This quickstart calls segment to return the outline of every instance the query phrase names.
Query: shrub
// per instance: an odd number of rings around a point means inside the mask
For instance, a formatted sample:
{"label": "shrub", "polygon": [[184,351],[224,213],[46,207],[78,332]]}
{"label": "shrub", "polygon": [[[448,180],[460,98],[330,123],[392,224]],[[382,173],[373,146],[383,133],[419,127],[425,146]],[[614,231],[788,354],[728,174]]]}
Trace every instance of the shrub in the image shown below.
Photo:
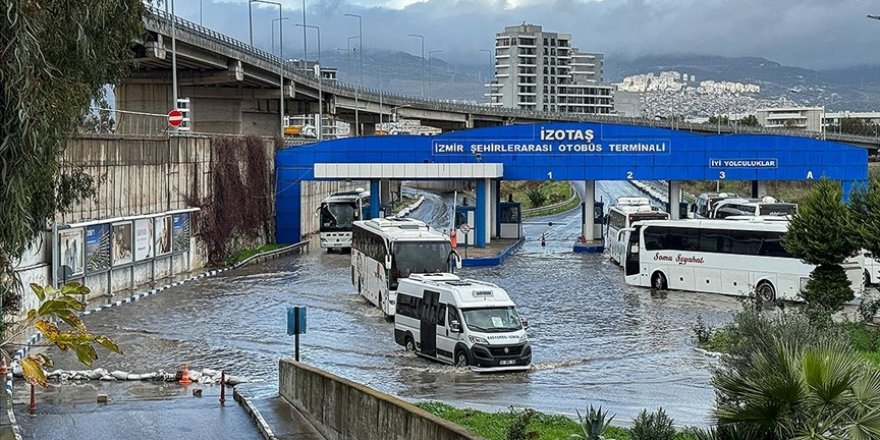
{"label": "shrub", "polygon": [[529,440],[532,438],[531,434],[528,430],[528,425],[537,412],[531,409],[527,409],[520,411],[516,411],[511,406],[511,415],[513,416],[513,420],[507,429],[506,434],[506,440]]}
{"label": "shrub", "polygon": [[546,201],[546,196],[541,192],[537,189],[533,189],[527,193],[527,196],[531,202],[533,207],[539,207],[543,206]]}
{"label": "shrub", "polygon": [[649,413],[645,409],[635,418],[632,430],[632,440],[673,440],[676,435],[676,431],[673,425],[673,419],[669,417],[661,407],[658,411]]}
{"label": "shrub", "polygon": [[609,426],[614,418],[613,415],[606,420],[608,413],[607,411],[603,413],[601,407],[594,409],[591,404],[583,417],[577,410],[580,426],[584,435],[572,434],[571,438],[575,439],[590,440],[596,440],[605,439],[602,435]]}

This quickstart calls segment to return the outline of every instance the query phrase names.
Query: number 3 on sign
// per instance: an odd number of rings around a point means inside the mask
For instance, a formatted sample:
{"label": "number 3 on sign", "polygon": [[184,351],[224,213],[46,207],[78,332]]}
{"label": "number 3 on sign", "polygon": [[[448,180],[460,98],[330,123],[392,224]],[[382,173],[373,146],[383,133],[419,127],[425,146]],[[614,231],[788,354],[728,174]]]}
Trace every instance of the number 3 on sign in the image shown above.
{"label": "number 3 on sign", "polygon": [[548,177],[548,180],[552,180],[553,178],[552,171],[551,171],[547,173]]}
{"label": "number 3 on sign", "polygon": [[719,174],[719,179],[724,180],[726,178],[726,174],[725,171],[720,171]]}

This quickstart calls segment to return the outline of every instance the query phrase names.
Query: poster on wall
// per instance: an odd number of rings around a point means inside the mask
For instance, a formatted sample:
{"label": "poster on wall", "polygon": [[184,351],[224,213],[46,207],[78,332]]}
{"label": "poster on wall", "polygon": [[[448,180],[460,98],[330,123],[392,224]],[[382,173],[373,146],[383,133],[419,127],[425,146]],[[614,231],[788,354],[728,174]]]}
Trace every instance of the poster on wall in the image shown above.
{"label": "poster on wall", "polygon": [[155,218],[154,231],[155,236],[154,248],[155,256],[158,257],[170,253],[172,249],[171,231],[172,227],[171,222],[173,216],[167,215],[166,216]]}
{"label": "poster on wall", "polygon": [[173,243],[172,248],[175,254],[178,254],[188,252],[190,247],[190,213],[181,213],[172,216],[172,239]]}
{"label": "poster on wall", "polygon": [[135,249],[135,261],[140,261],[154,257],[154,247],[153,235],[154,221],[151,219],[139,219],[134,221],[135,235],[135,241],[134,245]]}
{"label": "poster on wall", "polygon": [[71,229],[60,230],[58,234],[59,263],[58,276],[63,281],[82,276],[84,272],[84,266],[83,262],[84,248],[83,228],[69,228]]}
{"label": "poster on wall", "polygon": [[108,224],[89,225],[85,229],[85,271],[90,274],[97,273],[109,269],[110,265],[110,229]]}
{"label": "poster on wall", "polygon": [[111,246],[112,256],[112,262],[113,266],[117,266],[129,264],[133,262],[133,258],[132,245],[133,239],[132,222],[126,222],[114,223],[112,227],[112,242]]}

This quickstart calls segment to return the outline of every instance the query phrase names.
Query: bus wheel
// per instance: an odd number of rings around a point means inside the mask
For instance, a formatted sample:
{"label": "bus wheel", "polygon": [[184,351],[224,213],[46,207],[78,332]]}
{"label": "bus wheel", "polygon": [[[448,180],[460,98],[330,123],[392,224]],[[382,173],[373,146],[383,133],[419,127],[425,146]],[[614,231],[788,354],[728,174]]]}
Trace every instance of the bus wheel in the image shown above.
{"label": "bus wheel", "polygon": [[656,272],[652,277],[652,283],[651,285],[654,290],[661,291],[667,290],[668,284],[665,275],[661,272]]}
{"label": "bus wheel", "polygon": [[774,302],[776,298],[776,294],[774,286],[768,281],[763,281],[757,286],[756,291],[757,296],[760,301],[766,303],[770,303]]}
{"label": "bus wheel", "polygon": [[467,355],[464,350],[460,350],[456,352],[455,360],[455,364],[453,364],[457,367],[464,367],[468,366],[468,360]]}
{"label": "bus wheel", "polygon": [[407,334],[406,338],[405,339],[405,347],[406,351],[410,352],[414,352],[416,351],[416,347],[413,339],[411,335]]}

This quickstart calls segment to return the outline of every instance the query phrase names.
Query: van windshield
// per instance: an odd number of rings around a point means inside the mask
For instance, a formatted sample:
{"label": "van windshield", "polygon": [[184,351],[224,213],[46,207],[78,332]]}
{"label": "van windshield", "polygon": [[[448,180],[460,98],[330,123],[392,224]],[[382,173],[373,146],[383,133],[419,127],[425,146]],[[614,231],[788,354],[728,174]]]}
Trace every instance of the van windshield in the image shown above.
{"label": "van windshield", "polygon": [[511,306],[507,307],[481,308],[463,309],[462,313],[466,326],[470,329],[475,331],[491,333],[492,332],[501,332],[514,331],[522,329],[521,321],[514,307]]}

